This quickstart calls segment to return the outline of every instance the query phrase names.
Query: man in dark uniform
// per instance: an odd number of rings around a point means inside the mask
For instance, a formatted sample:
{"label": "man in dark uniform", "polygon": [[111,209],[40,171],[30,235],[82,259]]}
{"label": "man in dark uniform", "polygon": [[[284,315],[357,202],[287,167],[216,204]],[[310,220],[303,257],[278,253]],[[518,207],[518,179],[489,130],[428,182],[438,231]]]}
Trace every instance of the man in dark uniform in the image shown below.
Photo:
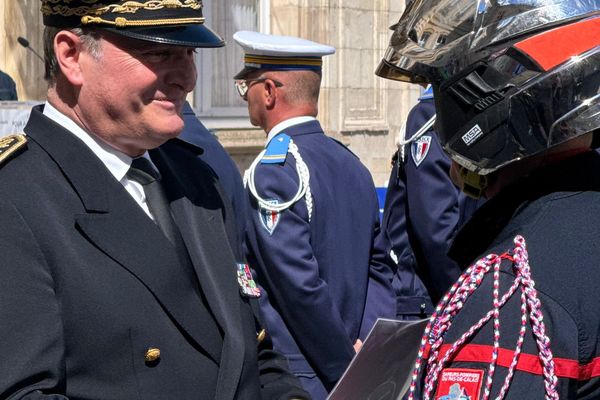
{"label": "man in dark uniform", "polygon": [[432,90],[430,86],[409,113],[405,127],[401,132],[399,150],[395,153],[386,196],[382,224],[382,234],[378,238],[382,240],[389,262],[398,267],[393,282],[397,300],[397,318],[402,319],[424,318],[433,312],[433,304],[437,303],[460,275],[460,267],[446,254],[457,230],[477,208],[478,201],[467,196],[450,180],[450,160],[441,147],[433,129],[435,114]]}
{"label": "man in dark uniform", "polygon": [[472,0],[416,0],[402,15],[378,73],[391,78],[416,82],[429,81],[433,86],[437,111],[436,132],[453,161],[451,172],[454,180],[472,195],[482,194],[489,199],[458,232],[449,253],[465,271],[438,306],[426,329],[409,394],[409,399],[436,399],[457,394],[475,400],[484,398],[525,399],[600,399],[600,299],[596,294],[600,281],[598,272],[600,224],[600,155],[591,149],[600,126],[600,19],[600,1],[566,1],[562,0],[483,2]]}
{"label": "man in dark uniform", "polygon": [[272,306],[261,302],[266,327],[273,337],[274,348],[283,352],[288,358],[292,370],[315,399],[324,399],[345,370],[377,316],[391,317],[395,316],[395,301],[391,287],[392,271],[384,263],[384,252],[374,247],[374,240],[379,230],[377,195],[369,172],[346,147],[326,136],[316,117],[321,78],[322,56],[333,53],[334,48],[298,38],[246,32],[236,32],[234,39],[245,50],[245,68],[235,77],[239,92],[248,103],[250,121],[267,132],[267,147],[257,158],[245,175],[251,205],[248,216],[249,246],[253,252],[251,262],[257,269],[257,280],[265,288]]}
{"label": "man in dark uniform", "polygon": [[16,89],[16,85],[13,79],[5,72],[0,70],[0,101],[14,101],[18,100],[17,92]]}
{"label": "man in dark uniform", "polygon": [[175,138],[183,128],[181,113],[186,94],[195,87],[194,47],[220,47],[224,42],[204,25],[200,2],[158,1],[150,7],[143,3],[121,2],[107,6],[88,1],[42,0],[45,26],[46,75],[49,85],[46,105],[34,108],[23,135],[14,135],[1,140],[0,250],[2,254],[2,279],[0,285],[0,394],[11,399],[273,399],[308,398],[280,355],[273,352],[252,311],[259,294],[237,243],[231,208],[212,170],[198,156],[202,150]]}

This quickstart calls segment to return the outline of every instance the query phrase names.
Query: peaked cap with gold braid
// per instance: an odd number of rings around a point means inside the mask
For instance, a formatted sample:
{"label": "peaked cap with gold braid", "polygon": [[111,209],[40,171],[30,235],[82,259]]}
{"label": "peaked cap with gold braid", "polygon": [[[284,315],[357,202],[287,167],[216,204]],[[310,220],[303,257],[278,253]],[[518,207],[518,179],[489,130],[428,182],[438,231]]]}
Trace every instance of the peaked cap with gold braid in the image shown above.
{"label": "peaked cap with gold braid", "polygon": [[99,28],[137,39],[154,42],[191,47],[220,47],[224,45],[224,40],[204,24],[205,20],[202,13],[202,5],[201,0],[141,0],[137,1],[125,0],[41,0],[41,9],[45,26],[62,28],[86,27]]}

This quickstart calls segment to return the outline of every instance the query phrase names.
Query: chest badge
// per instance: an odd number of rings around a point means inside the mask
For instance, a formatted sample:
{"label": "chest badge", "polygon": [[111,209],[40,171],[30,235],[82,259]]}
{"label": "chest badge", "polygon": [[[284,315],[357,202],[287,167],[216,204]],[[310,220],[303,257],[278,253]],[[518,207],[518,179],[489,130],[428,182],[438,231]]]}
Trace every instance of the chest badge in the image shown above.
{"label": "chest badge", "polygon": [[237,273],[238,283],[242,294],[248,297],[257,298],[261,296],[260,288],[256,284],[254,280],[250,269],[248,264],[241,263],[237,263]]}
{"label": "chest badge", "polygon": [[484,370],[461,368],[447,368],[442,370],[441,376],[439,382],[437,391],[435,396],[435,400],[479,400],[482,385]]}
{"label": "chest badge", "polygon": [[413,160],[417,167],[419,166],[426,157],[428,153],[431,146],[432,137],[428,135],[426,136],[422,136],[413,142],[411,148],[411,152]]}

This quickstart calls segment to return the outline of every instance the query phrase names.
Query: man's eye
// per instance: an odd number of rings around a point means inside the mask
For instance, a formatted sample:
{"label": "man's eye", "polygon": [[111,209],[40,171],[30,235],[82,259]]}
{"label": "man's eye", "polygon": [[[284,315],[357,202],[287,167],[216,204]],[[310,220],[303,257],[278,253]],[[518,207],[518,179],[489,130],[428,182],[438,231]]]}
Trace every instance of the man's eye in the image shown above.
{"label": "man's eye", "polygon": [[167,59],[170,55],[170,53],[165,51],[154,51],[150,52],[143,53],[143,57],[148,60],[152,62],[159,61],[163,61]]}

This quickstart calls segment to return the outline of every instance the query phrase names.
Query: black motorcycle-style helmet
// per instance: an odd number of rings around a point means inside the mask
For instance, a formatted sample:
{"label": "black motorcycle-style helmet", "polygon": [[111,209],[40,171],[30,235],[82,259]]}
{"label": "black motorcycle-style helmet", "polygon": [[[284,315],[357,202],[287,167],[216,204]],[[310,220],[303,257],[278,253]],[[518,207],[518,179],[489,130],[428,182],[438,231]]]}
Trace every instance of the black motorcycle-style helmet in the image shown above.
{"label": "black motorcycle-style helmet", "polygon": [[559,144],[600,128],[600,0],[415,0],[408,5],[399,22],[391,28],[394,32],[384,58],[375,73],[384,78],[417,83],[432,83],[437,115],[435,129],[444,148],[459,165],[479,175],[486,175],[508,164],[539,153]]}

